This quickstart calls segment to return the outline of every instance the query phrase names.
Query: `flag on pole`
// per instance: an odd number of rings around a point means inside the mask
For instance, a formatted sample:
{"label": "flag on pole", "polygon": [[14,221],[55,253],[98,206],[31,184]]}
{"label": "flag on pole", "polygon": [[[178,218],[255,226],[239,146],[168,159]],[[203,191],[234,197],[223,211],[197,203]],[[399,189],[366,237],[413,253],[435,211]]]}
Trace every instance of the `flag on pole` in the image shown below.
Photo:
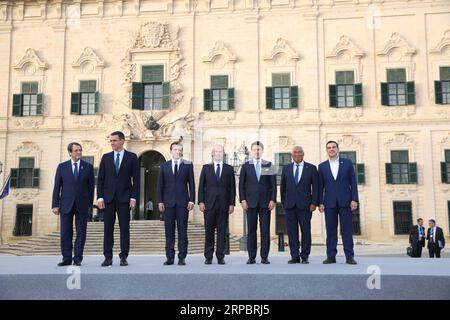
{"label": "flag on pole", "polygon": [[10,183],[10,175],[9,175],[1,190],[0,195],[0,200],[4,198],[9,195]]}

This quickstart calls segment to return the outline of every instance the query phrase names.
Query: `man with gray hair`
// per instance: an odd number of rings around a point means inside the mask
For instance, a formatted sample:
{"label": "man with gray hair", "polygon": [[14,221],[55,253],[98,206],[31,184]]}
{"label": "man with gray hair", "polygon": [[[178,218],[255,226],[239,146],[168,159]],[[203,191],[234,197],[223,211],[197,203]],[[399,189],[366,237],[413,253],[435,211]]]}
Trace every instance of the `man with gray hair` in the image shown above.
{"label": "man with gray hair", "polygon": [[[285,210],[286,224],[288,233],[291,258],[288,262],[289,264],[300,263],[300,257],[303,264],[309,264],[308,259],[311,249],[311,224],[312,212],[315,211],[319,201],[319,194],[318,175],[317,168],[313,165],[304,161],[304,149],[300,146],[295,146],[292,151],[293,162],[283,167],[280,186],[281,198],[282,203]],[[298,225],[301,229],[301,253],[299,252],[300,246]]]}
{"label": "man with gray hair", "polygon": [[228,220],[228,215],[233,213],[235,204],[236,190],[234,171],[233,167],[223,162],[224,154],[223,146],[219,145],[215,145],[212,150],[212,163],[205,164],[202,169],[200,176],[198,194],[198,202],[200,211],[204,213],[205,229],[205,249],[204,254],[206,259],[204,264],[211,264],[214,250],[214,238],[215,230],[217,230],[217,243],[216,256],[219,264],[225,264],[224,258],[224,254],[226,238],[226,227]]}

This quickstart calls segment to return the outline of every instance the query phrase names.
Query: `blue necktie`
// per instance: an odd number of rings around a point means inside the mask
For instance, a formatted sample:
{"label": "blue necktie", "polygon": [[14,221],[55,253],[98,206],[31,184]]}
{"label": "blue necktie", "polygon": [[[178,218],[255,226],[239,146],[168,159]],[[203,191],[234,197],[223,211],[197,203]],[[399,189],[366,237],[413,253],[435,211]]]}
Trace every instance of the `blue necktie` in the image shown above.
{"label": "blue necktie", "polygon": [[434,232],[433,227],[430,231],[430,242],[433,243],[434,243],[434,239],[433,238]]}
{"label": "blue necktie", "polygon": [[79,172],[78,169],[78,165],[75,161],[74,166],[74,173],[73,171],[75,182],[77,182]]}
{"label": "blue necktie", "polygon": [[299,164],[296,164],[296,168],[294,177],[295,181],[296,186],[297,185],[299,181]]}
{"label": "blue necktie", "polygon": [[260,172],[259,159],[256,163],[256,172],[258,183],[260,180],[260,174],[261,174]]}
{"label": "blue necktie", "polygon": [[116,158],[115,162],[115,166],[116,174],[120,173],[119,172],[120,164],[120,155],[118,152]]}
{"label": "blue necktie", "polygon": [[215,173],[217,182],[219,182],[220,176],[220,164],[217,164],[216,172]]}

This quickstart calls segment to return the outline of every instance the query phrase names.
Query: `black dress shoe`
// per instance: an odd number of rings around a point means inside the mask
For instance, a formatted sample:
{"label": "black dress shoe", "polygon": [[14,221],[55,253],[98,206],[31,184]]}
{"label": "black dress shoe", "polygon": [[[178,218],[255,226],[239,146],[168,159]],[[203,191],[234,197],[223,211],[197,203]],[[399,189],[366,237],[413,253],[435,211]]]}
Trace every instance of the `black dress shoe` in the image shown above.
{"label": "black dress shoe", "polygon": [[81,266],[81,261],[75,261],[74,260],[73,265],[77,266]]}
{"label": "black dress shoe", "polygon": [[213,264],[212,263],[212,259],[206,259],[204,263],[207,265]]}
{"label": "black dress shoe", "polygon": [[326,257],[328,258],[324,260],[323,263],[324,264],[331,264],[336,263],[336,259],[334,258]]}
{"label": "black dress shoe", "polygon": [[164,263],[163,265],[173,265],[174,263],[174,259],[172,258],[168,258]]}
{"label": "black dress shoe", "polygon": [[247,264],[255,264],[256,262],[256,260],[254,259],[248,259]]}
{"label": "black dress shoe", "polygon": [[111,259],[105,259],[101,265],[103,267],[111,266],[113,264],[113,260]]}
{"label": "black dress shoe", "polygon": [[128,264],[127,259],[123,258],[122,260],[121,258],[120,265],[121,266],[128,266]]}
{"label": "black dress shoe", "polygon": [[308,258],[304,258],[303,260],[302,258],[301,264],[309,264]]}
{"label": "black dress shoe", "polygon": [[348,257],[346,260],[346,262],[347,264],[356,265],[357,263],[354,259],[353,257]]}
{"label": "black dress shoe", "polygon": [[270,261],[266,258],[261,260],[261,264],[270,264]]}
{"label": "black dress shoe", "polygon": [[225,263],[224,259],[218,259],[218,264],[220,265],[224,265]]}
{"label": "black dress shoe", "polygon": [[57,266],[61,267],[63,266],[67,266],[72,264],[72,261],[70,260],[63,260],[63,261],[57,264]]}
{"label": "black dress shoe", "polygon": [[294,258],[290,260],[289,259],[288,264],[293,264],[300,263],[300,258]]}
{"label": "black dress shoe", "polygon": [[186,263],[184,258],[179,258],[178,263],[178,265],[186,265]]}

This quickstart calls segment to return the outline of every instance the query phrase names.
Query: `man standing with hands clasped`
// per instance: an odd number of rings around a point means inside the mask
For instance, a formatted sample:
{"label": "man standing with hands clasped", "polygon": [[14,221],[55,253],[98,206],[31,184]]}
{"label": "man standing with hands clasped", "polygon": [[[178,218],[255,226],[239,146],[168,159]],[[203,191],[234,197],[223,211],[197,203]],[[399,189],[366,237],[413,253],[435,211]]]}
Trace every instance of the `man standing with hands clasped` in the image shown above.
{"label": "man standing with hands clasped", "polygon": [[97,186],[98,206],[99,209],[104,209],[104,253],[105,259],[102,265],[104,267],[113,265],[114,226],[116,218],[116,212],[118,217],[120,230],[120,243],[121,251],[119,255],[120,259],[120,266],[128,266],[127,258],[129,253],[130,239],[130,209],[134,209],[139,196],[140,182],[139,164],[136,154],[128,151],[124,149],[125,137],[122,132],[117,131],[110,134],[110,141],[113,151],[104,155],[101,160],[99,169]]}
{"label": "man standing with hands clasped", "polygon": [[338,218],[341,226],[342,240],[347,264],[356,264],[354,258],[352,228],[352,212],[358,208],[358,194],[356,177],[354,168],[350,159],[339,158],[339,147],[337,142],[333,141],[328,141],[326,145],[326,149],[329,159],[321,163],[318,168],[319,178],[319,201],[320,205],[319,209],[321,213],[325,212],[325,218],[327,234],[326,244],[327,246],[327,259],[322,262],[326,264],[336,263],[337,247],[338,235],[337,231],[338,227]]}

